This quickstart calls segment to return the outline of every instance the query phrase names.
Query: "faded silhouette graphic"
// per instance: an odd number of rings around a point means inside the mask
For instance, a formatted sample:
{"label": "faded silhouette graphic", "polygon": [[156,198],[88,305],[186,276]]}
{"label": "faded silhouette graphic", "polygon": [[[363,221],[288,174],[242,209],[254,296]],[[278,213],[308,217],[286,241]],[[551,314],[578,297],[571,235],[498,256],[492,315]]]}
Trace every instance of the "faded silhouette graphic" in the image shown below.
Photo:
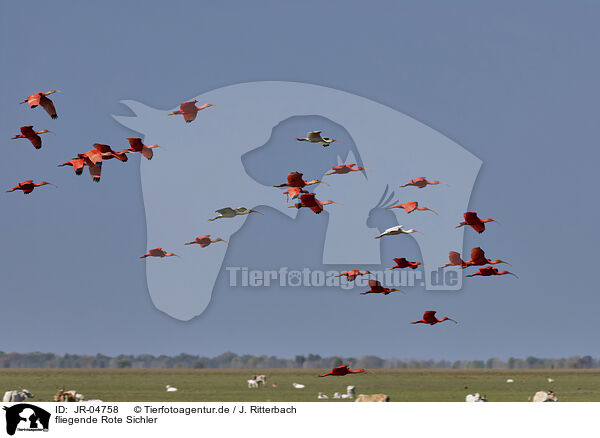
{"label": "faded silhouette graphic", "polygon": [[[324,214],[315,215],[315,220],[328,221],[322,256],[322,264],[351,268],[357,265],[380,265],[381,244],[403,247],[407,239],[416,239],[422,255],[426,289],[461,289],[461,275],[454,284],[438,284],[431,280],[438,268],[446,264],[448,251],[462,251],[463,229],[454,228],[468,207],[471,191],[482,162],[462,147],[431,128],[391,108],[352,94],[329,88],[293,82],[252,82],[223,87],[193,98],[201,103],[211,102],[217,107],[199,113],[193,123],[183,123],[179,118],[166,116],[174,109],[158,110],[135,101],[124,101],[135,116],[113,116],[119,123],[143,135],[146,143],[157,143],[167,147],[155,160],[141,160],[141,179],[147,223],[147,249],[161,246],[176,249],[200,234],[218,236],[230,243],[183,254],[181,259],[147,260],[146,271],[149,292],[156,307],[174,318],[188,320],[202,313],[207,307],[227,251],[235,248],[235,233],[248,221],[273,221],[284,215],[294,219],[303,209],[290,208],[282,189],[272,187],[283,182],[289,172],[301,172],[306,180],[318,179],[329,183],[309,186],[320,200],[334,200],[340,203],[326,206]],[[320,143],[297,141],[309,132],[321,130],[323,126],[306,126],[273,141],[279,130],[291,121],[308,116],[314,122],[317,116],[344,129],[346,137],[323,130],[323,134],[341,140],[323,148]],[[217,209],[243,207],[264,213],[239,216],[211,222]],[[403,209],[386,207],[413,201],[433,209],[439,214],[408,213]],[[424,234],[376,236],[396,225],[417,229]],[[421,176],[447,183],[420,188],[402,185]],[[365,169],[344,174],[327,175],[335,165],[354,164]],[[256,249],[256,258],[260,260],[260,248]]]}

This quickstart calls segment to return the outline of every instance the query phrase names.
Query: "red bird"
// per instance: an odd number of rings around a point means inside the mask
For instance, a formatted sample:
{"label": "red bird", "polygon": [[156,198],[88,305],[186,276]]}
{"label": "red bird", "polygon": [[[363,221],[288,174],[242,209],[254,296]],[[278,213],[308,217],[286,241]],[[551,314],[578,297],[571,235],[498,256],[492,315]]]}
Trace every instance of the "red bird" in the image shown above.
{"label": "red bird", "polygon": [[437,216],[437,212],[429,208],[425,207],[420,207],[418,206],[418,202],[414,201],[413,202],[409,202],[401,204],[390,206],[385,208],[391,209],[392,208],[403,208],[406,212],[407,214],[412,212],[416,210],[422,211],[426,211],[425,210],[434,212]]}
{"label": "red bird", "polygon": [[102,159],[105,160],[115,158],[125,163],[128,159],[126,153],[127,149],[119,152],[114,151],[109,145],[103,144],[95,144],[92,146],[102,154]]}
{"label": "red bird", "polygon": [[82,154],[78,154],[77,159],[84,159],[84,165],[88,165],[89,172],[91,177],[94,182],[99,182],[101,177],[102,161],[103,157],[102,152],[96,149],[94,149]]}
{"label": "red bird", "polygon": [[185,245],[198,244],[203,248],[210,245],[212,243],[218,242],[220,241],[227,242],[221,238],[217,238],[213,240],[210,239],[210,235],[205,235],[203,236],[197,237],[196,239],[190,242],[186,243],[185,244]]}
{"label": "red bird", "polygon": [[450,266],[459,266],[463,268],[467,267],[468,266],[466,262],[461,258],[460,253],[452,251],[449,252],[449,257],[450,263],[448,263],[441,268],[444,268]]}
{"label": "red bird", "polygon": [[318,376],[320,377],[331,376],[344,376],[348,374],[363,373],[369,373],[369,371],[365,369],[361,368],[356,370],[350,370],[349,365],[345,364],[347,365],[343,365],[335,367],[329,372]]}
{"label": "red bird", "polygon": [[464,213],[464,217],[465,221],[461,222],[456,228],[458,228],[467,225],[471,226],[473,229],[479,233],[485,232],[485,223],[490,222],[498,222],[493,219],[489,218],[483,220],[479,219],[476,212],[468,212]]}
{"label": "red bird", "polygon": [[467,277],[480,276],[506,275],[512,275],[518,278],[519,277],[515,274],[511,272],[504,270],[506,271],[499,272],[498,269],[491,266],[486,266],[488,267],[480,268],[477,272],[473,274],[467,275]]}
{"label": "red bird", "polygon": [[287,191],[282,192],[286,194],[292,199],[293,199],[300,195],[300,193],[308,193],[302,189],[306,186],[311,185],[318,183],[322,183],[327,184],[320,180],[314,179],[308,182],[302,179],[303,174],[298,172],[290,172],[287,177],[287,182],[282,184],[276,185],[273,187],[289,187]]}
{"label": "red bird", "polygon": [[428,185],[447,184],[440,181],[429,181],[424,177],[421,177],[413,179],[410,182],[400,186],[401,187],[413,186],[417,187],[421,189],[427,186]]}
{"label": "red bird", "polygon": [[147,253],[140,257],[140,258],[153,257],[161,257],[159,258],[174,256],[180,257],[177,254],[165,252],[162,248],[153,248],[155,249],[150,249]]}
{"label": "red bird", "polygon": [[485,253],[480,247],[476,247],[471,250],[471,260],[464,262],[469,266],[479,266],[487,264],[492,264],[490,265],[503,263],[513,266],[509,263],[501,260],[497,260],[493,261],[485,257]]}
{"label": "red bird", "polygon": [[376,280],[369,280],[369,282],[370,290],[362,293],[360,294],[363,295],[374,293],[380,293],[384,295],[387,295],[392,292],[397,291],[402,292],[400,293],[405,293],[404,291],[397,289],[391,288],[393,289],[382,287],[382,286],[380,282]]}
{"label": "red bird", "polygon": [[58,165],[58,167],[68,166],[72,166],[74,169],[76,175],[81,175],[83,171],[83,169],[85,165],[85,159],[83,158],[73,158],[73,159],[67,162]]}
{"label": "red bird", "polygon": [[198,112],[199,111],[204,109],[215,105],[207,103],[199,107],[196,106],[197,100],[193,100],[180,104],[180,109],[168,114],[169,115],[183,115],[184,119],[186,123],[190,123],[195,119]]}
{"label": "red bird", "polygon": [[346,164],[335,166],[331,168],[332,172],[326,174],[326,175],[341,174],[346,174],[354,171],[358,171],[367,170],[363,167],[353,167],[357,165],[355,163],[351,164]]}
{"label": "red bird", "polygon": [[406,258],[394,258],[393,260],[396,264],[396,266],[388,269],[392,270],[398,268],[406,268],[408,267],[412,269],[416,269],[416,268],[423,263],[419,262],[411,262],[406,260]]}
{"label": "red bird", "polygon": [[329,200],[322,202],[315,198],[315,193],[305,193],[300,196],[300,202],[290,206],[288,208],[295,208],[299,209],[304,207],[309,208],[316,214],[320,214],[323,210],[323,206],[333,203],[337,203],[335,201]]}
{"label": "red bird", "polygon": [[371,272],[367,270],[363,272],[359,270],[352,270],[341,273],[335,277],[347,276],[346,277],[348,281],[353,281],[355,280],[357,276],[368,275],[366,274],[371,274]]}
{"label": "red bird", "polygon": [[42,146],[42,142],[41,138],[38,134],[49,133],[55,133],[46,129],[39,131],[34,131],[32,126],[24,126],[20,128],[21,134],[15,136],[11,139],[27,138],[32,144],[36,149],[40,149]]}
{"label": "red bird", "polygon": [[129,143],[131,147],[123,151],[132,152],[138,152],[147,159],[150,160],[153,158],[153,153],[152,148],[162,147],[157,144],[152,144],[154,145],[148,146],[144,145],[141,138],[128,138]]}
{"label": "red bird", "polygon": [[443,317],[442,319],[438,319],[435,317],[436,311],[426,311],[423,315],[423,319],[418,321],[411,322],[411,324],[415,324],[422,323],[432,325],[448,320],[457,323],[456,321],[452,319],[447,317]]}
{"label": "red bird", "polygon": [[55,93],[63,93],[57,90],[52,90],[46,93],[40,92],[32,95],[28,97],[20,103],[22,104],[28,102],[31,108],[35,108],[39,105],[41,105],[51,117],[52,119],[56,119],[58,117],[53,102],[45,96]]}
{"label": "red bird", "polygon": [[46,185],[52,185],[56,187],[58,187],[51,183],[46,181],[42,181],[41,183],[36,183],[38,184],[33,183],[33,180],[27,180],[19,183],[18,186],[14,187],[10,190],[7,190],[7,192],[13,192],[17,190],[22,190],[23,194],[28,194],[32,192],[36,187],[38,187]]}

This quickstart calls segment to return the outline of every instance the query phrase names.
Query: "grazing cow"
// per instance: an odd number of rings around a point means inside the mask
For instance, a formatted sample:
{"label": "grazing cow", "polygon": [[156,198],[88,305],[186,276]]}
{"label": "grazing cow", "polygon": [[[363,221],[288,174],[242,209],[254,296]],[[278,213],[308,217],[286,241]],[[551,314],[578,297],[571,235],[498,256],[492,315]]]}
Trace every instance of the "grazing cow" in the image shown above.
{"label": "grazing cow", "polygon": [[255,378],[255,379],[259,385],[261,384],[266,385],[267,381],[267,377],[264,375],[257,375]]}
{"label": "grazing cow", "polygon": [[29,398],[33,398],[35,396],[26,389],[19,390],[21,391],[15,390],[5,392],[3,398],[3,402],[21,402],[25,401]]}
{"label": "grazing cow", "polygon": [[552,391],[539,391],[534,395],[533,402],[555,402],[558,400],[554,392]]}
{"label": "grazing cow", "polygon": [[249,379],[248,381],[247,379],[248,387],[249,388],[257,388],[259,387],[258,382],[254,379]]}
{"label": "grazing cow", "polygon": [[465,399],[466,402],[488,402],[488,400],[486,396],[484,395],[482,396],[478,393],[473,394],[468,394]]}
{"label": "grazing cow", "polygon": [[361,394],[356,398],[355,402],[389,402],[390,399],[388,395],[384,394],[371,394],[367,395],[365,394]]}

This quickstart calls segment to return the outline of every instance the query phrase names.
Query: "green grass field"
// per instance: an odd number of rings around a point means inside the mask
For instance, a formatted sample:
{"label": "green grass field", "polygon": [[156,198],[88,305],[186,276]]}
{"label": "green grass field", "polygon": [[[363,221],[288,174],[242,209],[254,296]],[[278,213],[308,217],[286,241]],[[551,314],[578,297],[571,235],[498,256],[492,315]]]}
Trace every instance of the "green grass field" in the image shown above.
{"label": "green grass field", "polygon": [[[4,391],[24,387],[36,395],[34,401],[51,401],[58,388],[74,389],[83,394],[86,399],[99,399],[106,401],[269,401],[277,402],[316,401],[317,392],[325,392],[331,398],[334,392],[345,392],[346,385],[355,385],[357,394],[386,393],[393,402],[446,402],[450,401],[463,402],[466,394],[478,392],[487,395],[490,401],[527,401],[529,396],[540,390],[554,390],[560,402],[573,401],[600,401],[600,370],[526,370],[522,371],[498,370],[375,370],[375,374],[363,374],[321,378],[317,377],[319,370],[276,369],[270,370],[226,370],[154,369],[150,370],[46,369],[5,369],[0,372],[0,386]],[[248,389],[246,381],[254,374],[265,374],[268,379],[268,386],[257,389]],[[296,389],[291,386],[294,381],[306,385],[305,389]],[[165,392],[166,384],[179,388],[177,392]],[[514,383],[505,383],[508,378],[514,379]],[[548,376],[556,380],[551,383],[547,381]]]}

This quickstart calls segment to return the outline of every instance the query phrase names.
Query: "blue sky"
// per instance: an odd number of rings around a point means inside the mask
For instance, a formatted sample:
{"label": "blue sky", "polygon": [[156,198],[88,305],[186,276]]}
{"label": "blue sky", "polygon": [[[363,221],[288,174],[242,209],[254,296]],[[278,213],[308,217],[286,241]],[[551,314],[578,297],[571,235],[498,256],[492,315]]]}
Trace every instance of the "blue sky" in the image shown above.
{"label": "blue sky", "polygon": [[[0,52],[4,61],[0,129],[5,138],[0,173],[0,184],[7,189],[24,179],[47,179],[60,187],[45,187],[26,197],[18,193],[0,193],[0,284],[6,327],[19,327],[17,336],[6,337],[0,348],[5,351],[44,351],[79,353],[187,353],[213,355],[225,351],[286,356],[305,353],[451,359],[520,356],[599,355],[595,319],[600,300],[595,291],[595,244],[600,210],[593,202],[596,198],[597,129],[600,63],[596,55],[600,9],[594,2],[505,2],[496,5],[480,2],[304,2],[298,4],[267,2],[181,2],[167,6],[158,2],[106,2],[96,5],[57,2],[31,5],[3,2],[0,7]],[[482,246],[493,256],[509,259],[520,278],[471,278],[458,293],[416,291],[366,306],[354,296],[326,295],[321,291],[217,289],[208,311],[190,322],[177,321],[154,308],[148,295],[144,264],[137,258],[146,249],[146,227],[137,156],[124,164],[107,162],[100,185],[56,165],[98,142],[120,147],[135,133],[116,123],[112,114],[131,114],[119,101],[129,98],[166,111],[191,96],[235,83],[262,80],[298,81],[341,89],[387,105],[439,131],[484,161],[470,201],[470,208],[502,222],[481,236],[465,232],[465,247]],[[17,103],[33,92],[55,88],[65,92],[54,97],[60,118],[54,121],[38,109],[33,111]],[[460,320],[459,326],[414,327],[406,324],[431,307]],[[36,151],[24,140],[10,140],[22,125],[56,131],[44,137],[44,149]],[[258,233],[269,233],[255,220],[247,224],[233,243],[240,258]]]}

